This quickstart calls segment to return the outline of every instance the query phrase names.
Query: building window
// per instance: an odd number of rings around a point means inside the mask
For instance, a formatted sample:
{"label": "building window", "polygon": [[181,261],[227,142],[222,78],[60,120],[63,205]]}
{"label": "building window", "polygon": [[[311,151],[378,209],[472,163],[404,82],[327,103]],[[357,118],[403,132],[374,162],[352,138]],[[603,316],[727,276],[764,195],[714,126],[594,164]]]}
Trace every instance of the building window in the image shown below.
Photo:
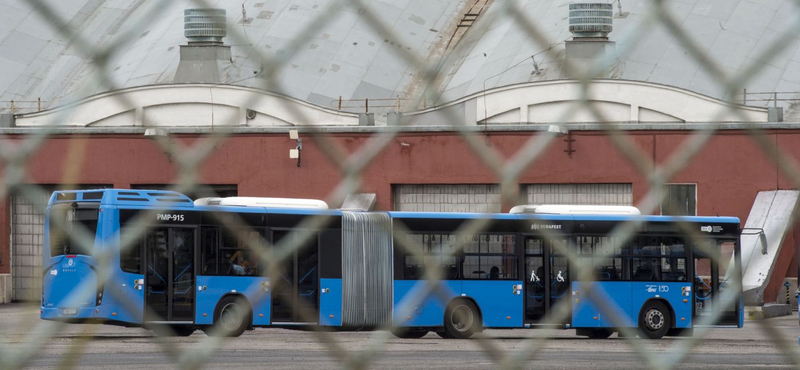
{"label": "building window", "polygon": [[681,216],[696,216],[696,184],[669,184],[665,186],[666,196],[662,199],[661,215]]}

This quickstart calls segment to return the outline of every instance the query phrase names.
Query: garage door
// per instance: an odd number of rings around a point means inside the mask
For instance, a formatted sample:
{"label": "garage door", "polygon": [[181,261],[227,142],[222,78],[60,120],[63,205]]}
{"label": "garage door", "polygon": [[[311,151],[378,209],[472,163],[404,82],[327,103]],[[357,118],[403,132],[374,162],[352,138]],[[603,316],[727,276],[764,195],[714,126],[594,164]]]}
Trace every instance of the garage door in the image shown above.
{"label": "garage door", "polygon": [[535,184],[523,185],[523,190],[527,195],[528,204],[534,205],[551,204],[594,205],[616,205],[629,206],[633,204],[632,188],[632,184],[628,183],[606,183],[604,184]]}
{"label": "garage door", "polygon": [[394,200],[394,210],[401,211],[444,212],[501,212],[500,185],[425,185],[397,185],[393,186]]}
{"label": "garage door", "polygon": [[12,196],[12,237],[12,270],[13,300],[36,301],[41,298],[41,279],[44,220],[44,209],[49,198],[49,193],[39,195],[39,199],[32,199],[18,195]]}

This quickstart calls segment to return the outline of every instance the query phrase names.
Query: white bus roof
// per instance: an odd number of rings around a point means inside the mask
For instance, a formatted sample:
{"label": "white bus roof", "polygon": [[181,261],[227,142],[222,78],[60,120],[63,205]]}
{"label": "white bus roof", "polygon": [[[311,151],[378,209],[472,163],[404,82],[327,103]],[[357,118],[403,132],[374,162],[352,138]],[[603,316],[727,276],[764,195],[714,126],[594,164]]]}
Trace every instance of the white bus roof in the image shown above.
{"label": "white bus roof", "polygon": [[638,208],[630,206],[612,206],[590,205],[519,205],[512,208],[508,213],[517,214],[571,214],[594,215],[640,215],[641,213]]}
{"label": "white bus roof", "polygon": [[309,199],[285,198],[255,197],[214,197],[210,198],[200,198],[194,201],[195,206],[228,206],[251,207],[278,208],[309,209],[329,209],[328,205],[323,200]]}

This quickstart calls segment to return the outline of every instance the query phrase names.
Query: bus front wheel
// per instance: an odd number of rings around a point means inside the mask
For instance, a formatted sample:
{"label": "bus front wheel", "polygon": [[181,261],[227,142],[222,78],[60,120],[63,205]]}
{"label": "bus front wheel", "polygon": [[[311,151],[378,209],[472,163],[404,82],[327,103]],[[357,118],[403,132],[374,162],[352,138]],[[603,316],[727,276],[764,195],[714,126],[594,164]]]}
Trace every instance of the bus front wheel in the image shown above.
{"label": "bus front wheel", "polygon": [[451,338],[460,339],[466,339],[470,337],[476,332],[480,330],[481,323],[481,319],[476,307],[472,302],[465,300],[456,300],[449,305],[445,312],[444,325],[446,335]]}
{"label": "bus front wheel", "polygon": [[213,326],[204,330],[209,335],[214,336],[237,337],[241,335],[248,327],[250,323],[251,311],[249,304],[242,297],[236,296],[227,296],[219,302],[215,311]]}
{"label": "bus front wheel", "polygon": [[645,304],[640,313],[639,318],[639,332],[641,337],[652,339],[660,339],[670,330],[672,321],[670,311],[664,303],[659,301],[650,301]]}

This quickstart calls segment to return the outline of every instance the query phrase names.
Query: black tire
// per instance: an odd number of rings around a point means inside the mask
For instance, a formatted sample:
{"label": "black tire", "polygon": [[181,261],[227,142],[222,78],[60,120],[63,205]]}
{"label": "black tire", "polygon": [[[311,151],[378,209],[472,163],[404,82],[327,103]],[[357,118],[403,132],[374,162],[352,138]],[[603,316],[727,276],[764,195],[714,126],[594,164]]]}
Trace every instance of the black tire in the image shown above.
{"label": "black tire", "polygon": [[237,337],[241,335],[250,325],[252,314],[250,306],[244,298],[237,296],[230,296],[223,298],[218,304],[214,316],[214,325],[204,329],[207,335],[214,336]]}
{"label": "black tire", "polygon": [[481,318],[477,309],[472,302],[465,300],[456,300],[449,304],[445,312],[444,323],[444,328],[447,336],[456,339],[468,339],[476,332],[481,331]]}
{"label": "black tire", "polygon": [[639,316],[639,336],[643,338],[654,339],[659,339],[666,335],[671,328],[672,322],[671,314],[665,303],[658,301],[648,301],[641,310]]}
{"label": "black tire", "polygon": [[395,328],[391,330],[392,334],[398,338],[405,339],[416,339],[421,338],[428,334],[428,330],[421,329],[407,328]]}
{"label": "black tire", "polygon": [[606,339],[610,337],[610,336],[615,332],[609,329],[595,329],[590,332],[588,336],[593,339]]}

